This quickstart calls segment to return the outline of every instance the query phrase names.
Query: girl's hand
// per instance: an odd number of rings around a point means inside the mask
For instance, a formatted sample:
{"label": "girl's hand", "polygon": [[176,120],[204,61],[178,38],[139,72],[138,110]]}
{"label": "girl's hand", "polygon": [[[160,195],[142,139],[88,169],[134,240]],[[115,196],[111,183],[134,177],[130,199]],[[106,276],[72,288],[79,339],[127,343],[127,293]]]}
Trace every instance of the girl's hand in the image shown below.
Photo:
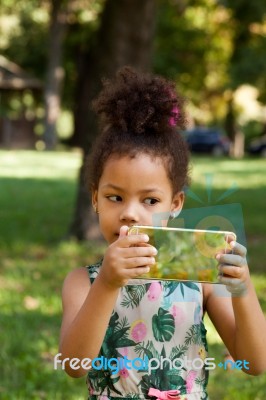
{"label": "girl's hand", "polygon": [[138,277],[138,276],[149,272],[149,266],[154,264],[155,260],[154,256],[157,254],[157,250],[153,246],[148,245],[149,237],[146,235],[127,235],[128,227],[123,225],[120,229],[120,234],[118,239],[110,245],[106,251],[102,265],[99,274],[99,278],[108,286],[114,288],[118,288],[126,285],[128,280]]}
{"label": "girl's hand", "polygon": [[229,253],[223,254],[217,254],[216,258],[219,262],[218,268],[219,272],[218,278],[220,283],[225,284],[228,291],[235,297],[241,296],[245,294],[247,290],[247,284],[249,277],[249,272],[247,263],[246,259],[246,255],[247,251],[245,247],[231,239],[230,244],[233,254]]}

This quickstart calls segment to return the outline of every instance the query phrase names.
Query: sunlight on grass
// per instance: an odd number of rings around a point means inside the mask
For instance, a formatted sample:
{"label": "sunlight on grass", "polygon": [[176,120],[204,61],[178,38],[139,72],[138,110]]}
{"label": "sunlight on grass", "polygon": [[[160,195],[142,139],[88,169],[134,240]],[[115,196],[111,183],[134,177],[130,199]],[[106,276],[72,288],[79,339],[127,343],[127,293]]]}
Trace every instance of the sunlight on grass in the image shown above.
{"label": "sunlight on grass", "polygon": [[33,178],[56,179],[60,178],[69,179],[74,179],[77,175],[77,171],[81,164],[81,154],[77,152],[68,153],[64,152],[56,152],[58,153],[48,152],[16,151],[4,152],[6,151],[0,151],[0,176],[5,177],[14,177],[19,179],[26,178]]}
{"label": "sunlight on grass", "polygon": [[254,159],[232,160],[225,159],[220,161],[203,158],[194,158],[192,161],[192,167],[191,171],[192,175],[192,184],[201,185],[206,187],[206,174],[211,176],[214,188],[219,189],[228,189],[232,186],[236,186],[237,189],[252,189],[259,188],[262,186],[266,187],[266,178],[265,174],[266,170],[266,164],[265,159]]}

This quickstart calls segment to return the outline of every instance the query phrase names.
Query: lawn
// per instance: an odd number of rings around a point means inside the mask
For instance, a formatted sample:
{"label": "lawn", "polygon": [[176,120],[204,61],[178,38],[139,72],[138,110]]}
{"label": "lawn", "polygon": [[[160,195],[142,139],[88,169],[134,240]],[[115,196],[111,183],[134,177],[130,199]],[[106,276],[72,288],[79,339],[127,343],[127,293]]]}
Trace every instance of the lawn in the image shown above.
{"label": "lawn", "polygon": [[[103,245],[92,243],[79,244],[74,241],[64,240],[71,218],[75,197],[77,172],[81,162],[80,155],[75,152],[56,152],[0,151],[0,327],[1,355],[0,372],[0,398],[4,400],[22,399],[77,400],[86,398],[87,393],[85,377],[77,380],[69,378],[63,371],[53,369],[53,357],[58,351],[58,341],[61,319],[61,306],[60,293],[63,280],[67,273],[75,267],[91,263],[99,258],[103,250]],[[193,183],[187,195],[186,209],[198,213],[200,207],[214,207],[218,212],[229,209],[232,204],[236,204],[241,213],[237,216],[248,247],[250,268],[255,286],[264,311],[266,314],[266,282],[265,263],[266,255],[265,204],[266,192],[265,159],[246,159],[239,161],[225,159],[193,158],[192,178]],[[250,399],[261,400],[265,398],[266,374],[258,377],[250,377],[239,371],[227,371],[216,369],[210,373],[209,388],[210,398],[216,400],[246,400]],[[209,321],[207,319],[208,336],[210,345],[209,356],[219,360],[223,359],[224,347]]]}

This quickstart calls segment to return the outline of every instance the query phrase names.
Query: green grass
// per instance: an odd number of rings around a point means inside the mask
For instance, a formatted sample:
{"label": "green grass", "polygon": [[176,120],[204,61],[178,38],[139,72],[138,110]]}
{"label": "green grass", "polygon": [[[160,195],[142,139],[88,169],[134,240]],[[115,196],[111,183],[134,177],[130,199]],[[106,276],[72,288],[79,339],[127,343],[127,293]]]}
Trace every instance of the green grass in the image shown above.
{"label": "green grass", "polygon": [[[68,377],[63,371],[53,371],[53,357],[58,351],[58,341],[61,319],[61,288],[65,275],[73,268],[93,262],[99,258],[103,250],[102,245],[93,243],[79,244],[74,241],[64,240],[71,218],[74,206],[77,174],[81,159],[78,153],[44,153],[20,151],[0,151],[0,328],[0,398],[6,400],[23,399],[72,399],[77,400],[86,398],[87,392],[85,378],[76,380]],[[192,191],[202,199],[202,204],[188,197],[186,208],[206,207],[216,205],[220,206],[232,203],[238,203],[242,206],[249,256],[250,269],[264,313],[266,311],[266,275],[264,270],[266,255],[265,205],[266,191],[265,160],[257,159],[234,160],[203,158],[194,158]],[[220,400],[233,400],[263,399],[266,385],[266,376],[250,377],[242,373],[217,369],[211,372],[209,387],[211,399]],[[209,356],[219,360],[223,358],[224,347],[209,321],[207,321],[208,335],[210,346]],[[234,184],[239,189],[226,199],[216,202],[222,193]],[[206,187],[206,174],[212,174],[212,191],[208,198]]]}

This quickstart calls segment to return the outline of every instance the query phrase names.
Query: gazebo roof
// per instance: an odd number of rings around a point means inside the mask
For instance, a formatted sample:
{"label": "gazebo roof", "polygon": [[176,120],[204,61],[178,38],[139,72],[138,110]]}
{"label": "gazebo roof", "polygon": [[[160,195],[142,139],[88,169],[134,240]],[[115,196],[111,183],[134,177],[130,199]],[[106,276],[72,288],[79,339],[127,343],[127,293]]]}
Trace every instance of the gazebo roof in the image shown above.
{"label": "gazebo roof", "polygon": [[41,90],[43,85],[39,79],[30,76],[21,68],[16,64],[10,61],[6,58],[0,54],[0,90],[17,90],[34,89]]}

